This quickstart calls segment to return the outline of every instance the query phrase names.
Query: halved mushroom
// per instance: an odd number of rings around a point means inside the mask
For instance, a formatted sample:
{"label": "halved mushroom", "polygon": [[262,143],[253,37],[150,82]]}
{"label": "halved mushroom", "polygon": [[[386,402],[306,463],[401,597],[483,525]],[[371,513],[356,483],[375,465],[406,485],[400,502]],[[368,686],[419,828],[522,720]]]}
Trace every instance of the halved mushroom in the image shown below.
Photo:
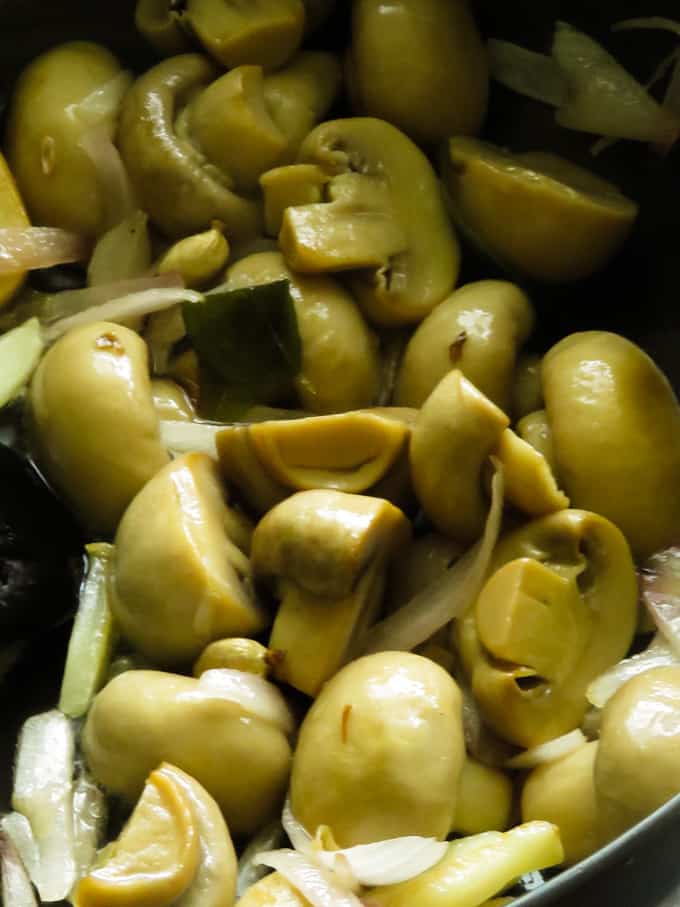
{"label": "halved mushroom", "polygon": [[245,64],[254,64],[273,69],[280,67],[294,54],[302,40],[305,22],[305,8],[302,0],[260,0],[256,3],[235,3],[230,0],[188,0],[181,14],[181,22],[201,43],[208,53],[229,69]]}
{"label": "halved mushroom", "polygon": [[648,815],[680,791],[680,765],[677,754],[680,743],[680,667],[659,667],[645,672],[625,683],[607,703],[603,711],[600,738],[594,769],[594,776],[601,834],[604,841],[610,840]]}
{"label": "halved mushroom", "polygon": [[323,684],[351,657],[354,645],[377,615],[382,599],[388,562],[410,537],[410,524],[402,512],[385,500],[336,491],[311,490],[297,493],[271,510],[258,524],[253,539],[252,563],[255,576],[275,580],[277,593],[281,600],[268,646],[278,654],[273,670],[275,676],[309,695],[315,696]]}
{"label": "halved mushroom", "polygon": [[456,367],[483,393],[507,413],[510,409],[513,378],[518,350],[527,339],[533,327],[534,313],[529,299],[519,287],[506,281],[486,280],[468,284],[458,289],[435,308],[419,326],[408,343],[399,370],[395,391],[395,404],[420,407],[442,378]]}
{"label": "halved mushroom", "polygon": [[507,428],[510,419],[459,372],[455,369],[442,379],[424,403],[412,431],[410,457],[413,486],[422,508],[439,531],[463,542],[471,542],[481,535],[489,506],[485,483],[491,455],[502,463],[506,476],[505,496],[509,503],[531,516],[543,515],[568,506],[568,500],[558,488],[549,466],[541,454]]}
{"label": "halved mushroom", "polygon": [[169,761],[196,779],[216,801],[234,835],[252,834],[280,811],[287,784],[291,760],[289,737],[293,728],[292,715],[279,690],[261,677],[230,670],[211,670],[196,678],[150,670],[127,670],[115,677],[97,694],[87,716],[82,737],[83,751],[90,770],[102,786],[133,804],[142,792],[146,778],[162,761]]}
{"label": "halved mushroom", "polygon": [[259,206],[255,201],[240,196],[233,191],[231,177],[207,161],[204,156],[192,143],[182,122],[185,109],[190,100],[217,77],[219,70],[206,58],[197,54],[184,54],[161,62],[137,79],[124,100],[118,132],[118,145],[142,207],[161,230],[171,237],[180,237],[206,229],[214,219],[223,221],[228,238],[242,239],[257,234],[261,218]]}
{"label": "halved mushroom", "polygon": [[[115,131],[117,111],[122,95],[131,80],[122,73],[118,60],[104,46],[84,41],[75,41],[57,46],[38,57],[23,71],[13,94],[7,127],[6,144],[8,161],[30,215],[36,223],[55,226],[89,235],[96,235],[108,228],[105,189],[99,182],[97,170],[81,141],[95,128],[109,138]],[[98,102],[86,113],[81,105],[98,94]]]}
{"label": "halved mushroom", "polygon": [[352,43],[347,64],[354,111],[386,119],[420,143],[435,143],[451,135],[474,134],[479,132],[485,114],[489,79],[487,55],[467,0],[401,0],[387,4],[374,0],[354,0],[352,7]]}
{"label": "halved mushroom", "polygon": [[680,407],[668,379],[645,352],[625,337],[603,331],[591,331],[570,335],[559,342],[544,357],[542,371],[547,416],[551,432],[556,465],[565,489],[575,506],[595,511],[610,519],[623,531],[637,556],[644,557],[671,544],[677,539],[680,524]]}
{"label": "halved mushroom", "polygon": [[142,794],[131,816],[116,841],[107,848],[105,856],[78,882],[73,894],[73,907],[137,907],[141,904],[160,907],[170,900],[178,907],[189,907],[198,903],[202,907],[219,907],[232,902],[235,896],[237,864],[235,852],[227,826],[216,802],[196,780],[173,765],[163,763],[149,775]]}
{"label": "halved mushroom", "polygon": [[174,460],[140,491],[128,508],[118,528],[112,588],[112,609],[121,632],[140,653],[163,665],[181,664],[196,658],[208,642],[229,635],[246,635],[260,631],[266,624],[249,587],[250,567],[248,558],[233,540],[232,526],[240,527],[240,521],[228,508],[214,462],[205,454],[193,453]]}
{"label": "halved mushroom", "polygon": [[143,485],[168,462],[168,455],[161,443],[158,417],[154,409],[148,366],[148,352],[144,341],[132,331],[118,324],[98,322],[70,330],[49,349],[36,370],[29,391],[30,426],[35,455],[49,479],[62,493],[90,529],[107,535],[113,533],[124,510]]}
{"label": "halved mushroom", "polygon": [[492,574],[483,589],[474,608],[457,624],[456,637],[463,663],[484,718],[502,738],[527,748],[561,735],[578,727],[587,709],[586,688],[594,678],[625,656],[634,636],[637,619],[637,580],[630,550],[620,530],[602,516],[584,511],[564,510],[532,522],[508,534],[499,544],[494,555]]}
{"label": "halved mushroom", "polygon": [[303,142],[297,159],[300,165],[316,164],[329,176],[322,201],[285,208],[279,241],[287,261],[293,270],[309,273],[350,271],[350,284],[370,319],[382,324],[416,323],[424,318],[453,288],[459,270],[459,248],[444,207],[437,179],[427,158],[406,136],[389,123],[371,118],[353,118],[326,122],[315,128]]}
{"label": "halved mushroom", "polygon": [[380,382],[380,366],[376,339],[366,323],[351,294],[332,278],[324,275],[299,275],[290,270],[280,252],[261,252],[245,257],[228,269],[226,276],[228,289],[238,289],[287,279],[295,311],[302,347],[302,366],[294,384],[303,408],[313,413],[334,413],[370,406],[376,401]]}
{"label": "halved mushroom", "polygon": [[137,0],[135,12],[135,26],[143,36],[161,56],[171,56],[180,54],[191,49],[191,43],[188,35],[181,25],[181,10],[174,8],[173,0]]}
{"label": "halved mushroom", "polygon": [[338,91],[340,80],[340,66],[332,54],[321,52],[303,52],[288,64],[285,69],[267,76],[259,66],[240,66],[215,80],[190,103],[187,113],[187,126],[192,137],[210,161],[232,177],[237,191],[255,192],[261,174],[279,165],[292,162],[303,139],[328,110]]}

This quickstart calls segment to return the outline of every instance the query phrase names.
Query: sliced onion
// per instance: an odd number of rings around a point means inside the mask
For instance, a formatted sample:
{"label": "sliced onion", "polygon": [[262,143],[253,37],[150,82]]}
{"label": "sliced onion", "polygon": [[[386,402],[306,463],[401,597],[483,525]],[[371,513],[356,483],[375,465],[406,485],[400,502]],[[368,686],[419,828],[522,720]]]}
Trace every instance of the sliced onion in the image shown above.
{"label": "sliced onion", "polygon": [[60,711],[54,710],[30,717],[22,727],[17,750],[12,806],[28,819],[38,847],[39,861],[37,876],[34,880],[43,901],[51,902],[65,899],[72,889],[76,876],[73,825],[73,783],[75,741],[71,723]]}
{"label": "sliced onion", "polygon": [[551,56],[535,52],[509,42],[492,39],[488,43],[491,72],[492,77],[506,87],[520,94],[556,107],[561,106],[567,98],[568,90],[568,83],[561,69]]}
{"label": "sliced onion", "polygon": [[565,127],[610,137],[630,139],[672,145],[680,134],[680,122],[652,98],[642,85],[631,75],[596,41],[566,23],[558,22],[552,50],[553,57],[566,76],[569,86],[569,97],[556,113],[557,121]]}
{"label": "sliced onion", "polygon": [[148,216],[144,211],[136,210],[123,219],[99,238],[88,264],[87,277],[89,286],[107,285],[115,281],[139,278],[148,274],[151,266],[151,247],[148,228]]}
{"label": "sliced onion", "polygon": [[10,838],[30,879],[37,878],[39,862],[38,848],[29,823],[25,816],[17,812],[12,812],[3,816],[0,820],[0,830]]}
{"label": "sliced onion", "polygon": [[291,843],[293,848],[299,852],[306,853],[310,846],[312,841],[311,836],[304,827],[295,817],[292,812],[289,796],[287,797],[283,809],[281,822],[283,828]]}
{"label": "sliced onion", "polygon": [[95,860],[98,846],[103,834],[108,814],[106,798],[103,792],[84,770],[80,770],[73,786],[74,854],[78,879],[88,872]]}
{"label": "sliced onion", "polygon": [[89,245],[86,239],[79,235],[59,228],[47,227],[0,227],[0,275],[27,270],[47,268],[59,264],[86,260],[89,253]]}
{"label": "sliced onion", "polygon": [[277,726],[286,734],[292,733],[294,726],[293,716],[283,696],[277,687],[258,675],[232,669],[219,668],[206,671],[199,677],[198,684],[202,696],[209,693],[217,697],[242,705],[247,712]]}
{"label": "sliced onion", "polygon": [[594,706],[600,709],[604,707],[608,701],[627,681],[640,674],[657,667],[671,666],[680,664],[680,658],[670,647],[663,637],[657,634],[645,651],[636,654],[619,662],[589,684],[586,695],[589,702]]}
{"label": "sliced onion", "polygon": [[187,422],[168,420],[161,420],[161,439],[164,446],[174,454],[179,455],[190,452],[203,452],[216,459],[217,451],[215,439],[218,432],[224,429],[224,424],[194,421]]}
{"label": "sliced onion", "polygon": [[499,534],[503,512],[504,484],[502,467],[495,462],[495,471],[491,486],[491,504],[482,538],[445,572],[430,583],[405,605],[369,630],[361,647],[364,653],[401,650],[409,651],[424,642],[451,621],[464,615],[477,598],[484,582]]}
{"label": "sliced onion", "polygon": [[23,324],[0,336],[0,407],[3,407],[16,397],[25,386],[30,378],[40,359],[44,346],[41,327],[37,318],[32,318]]}
{"label": "sliced onion", "polygon": [[84,131],[79,140],[78,144],[90,160],[95,170],[97,183],[104,208],[103,217],[103,229],[110,229],[132,214],[137,207],[135,195],[128,175],[119,152],[112,140],[109,124],[99,124]]}
{"label": "sliced onion", "polygon": [[680,22],[665,17],[655,16],[650,17],[641,17],[622,20],[616,23],[612,27],[612,31],[619,31],[635,29],[642,29],[663,30],[668,31],[680,37]]}
{"label": "sliced onion", "polygon": [[428,870],[442,859],[448,848],[447,842],[435,839],[415,836],[402,837],[333,851],[323,850],[317,852],[316,857],[326,868],[335,871],[339,861],[349,870],[357,885],[372,886],[396,884],[413,878]]}
{"label": "sliced onion", "polygon": [[269,873],[268,868],[261,865],[255,865],[255,859],[261,852],[275,849],[281,847],[284,841],[284,831],[280,822],[276,821],[263,828],[250,842],[241,855],[238,862],[238,872],[236,886],[236,893],[237,899],[242,897],[248,889],[262,878]]}
{"label": "sliced onion", "polygon": [[363,907],[361,900],[351,891],[341,886],[328,871],[293,850],[282,849],[260,853],[255,859],[255,864],[267,866],[277,871],[305,898],[315,907]]}
{"label": "sliced onion", "polygon": [[88,309],[75,315],[57,321],[45,330],[45,341],[52,342],[69,330],[78,326],[103,320],[117,322],[143,317],[154,312],[161,311],[179,303],[187,302],[200,303],[203,299],[202,295],[194,291],[183,289],[151,289],[127,295]]}
{"label": "sliced onion", "polygon": [[47,297],[41,304],[37,313],[43,325],[49,326],[55,322],[132,294],[154,289],[181,289],[185,286],[182,279],[177,272],[163,275],[122,280],[83,289],[62,291]]}
{"label": "sliced onion", "polygon": [[102,684],[107,674],[113,643],[113,619],[109,605],[108,590],[111,561],[114,550],[112,545],[100,543],[87,546],[89,562],[87,575],[80,590],[79,603],[70,638],[60,693],[59,708],[67,717],[78,718],[85,714],[92,699]]}
{"label": "sliced onion", "polygon": [[578,749],[588,741],[579,728],[564,735],[531,748],[511,758],[505,763],[506,768],[520,770],[531,769],[541,765],[556,761],[563,758]]}
{"label": "sliced onion", "polygon": [[34,891],[29,878],[20,858],[9,837],[0,831],[0,870],[2,878],[2,903],[8,907],[38,907]]}
{"label": "sliced onion", "polygon": [[77,117],[84,125],[95,126],[106,122],[112,129],[118,116],[123,99],[133,81],[130,71],[122,70],[111,79],[95,89],[82,100],[76,104],[69,106],[68,112]]}
{"label": "sliced onion", "polygon": [[680,546],[671,546],[668,548],[657,552],[648,559],[640,572],[642,600],[659,631],[675,655],[680,657]]}

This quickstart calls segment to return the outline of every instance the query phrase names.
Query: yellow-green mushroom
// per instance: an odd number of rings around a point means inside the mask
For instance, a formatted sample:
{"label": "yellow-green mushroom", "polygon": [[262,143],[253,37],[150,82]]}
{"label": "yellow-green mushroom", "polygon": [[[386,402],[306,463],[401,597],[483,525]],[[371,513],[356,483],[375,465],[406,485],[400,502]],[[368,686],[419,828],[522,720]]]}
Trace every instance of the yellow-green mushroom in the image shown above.
{"label": "yellow-green mushroom", "polygon": [[277,678],[312,696],[317,695],[323,684],[333,676],[354,653],[363,633],[377,616],[383,597],[387,563],[408,540],[410,533],[409,521],[397,507],[382,499],[336,491],[310,490],[293,495],[272,509],[259,523],[253,536],[252,563],[255,576],[273,581],[280,602],[268,646],[276,655],[273,672]]}
{"label": "yellow-green mushroom", "polygon": [[632,641],[637,621],[637,580],[630,550],[619,529],[601,515],[577,510],[562,510],[508,533],[498,544],[492,563],[492,573],[472,610],[457,624],[456,637],[459,651],[483,717],[501,738],[528,748],[559,736],[578,727],[588,707],[585,690],[593,679],[625,656]]}
{"label": "yellow-green mushroom", "polygon": [[161,443],[159,421],[154,405],[148,367],[148,353],[144,341],[130,329],[110,322],[97,322],[70,330],[47,351],[34,374],[28,396],[30,429],[36,457],[49,479],[74,508],[90,531],[107,535],[113,533],[126,507],[146,482],[168,462],[168,455]]}
{"label": "yellow-green mushroom", "polygon": [[126,96],[122,108],[117,140],[121,154],[142,207],[162,232],[175,239],[206,230],[215,219],[225,224],[225,233],[231,239],[250,238],[258,232],[261,216],[257,201],[242,196],[233,190],[231,177],[209,162],[192,141],[186,122],[186,107],[190,100],[217,78],[218,70],[207,58],[198,54],[184,54],[163,61],[138,78]]}
{"label": "yellow-green mushroom", "polygon": [[[350,284],[368,317],[380,324],[406,324],[419,322],[452,291],[459,271],[459,247],[445,210],[440,188],[432,167],[422,151],[403,133],[383,120],[361,117],[330,121],[317,126],[302,143],[298,157],[298,165],[317,165],[328,177],[323,199],[309,204],[293,205],[293,198],[285,208],[278,242],[292,270],[308,273],[349,271]],[[296,197],[301,187],[294,185]]]}
{"label": "yellow-green mushroom", "polygon": [[127,509],[118,528],[112,586],[112,610],[121,633],[140,652],[156,663],[166,666],[186,663],[196,658],[208,643],[225,636],[255,634],[265,626],[265,620],[249,588],[250,566],[247,555],[239,548],[241,520],[227,505],[216,465],[206,454],[192,453],[176,459],[146,484]]}
{"label": "yellow-green mushroom", "polygon": [[400,0],[386,4],[377,0],[354,0],[352,7],[352,41],[348,61],[348,78],[354,112],[382,118],[392,123],[420,143],[435,143],[451,135],[478,134],[486,112],[489,77],[487,54],[467,0]]}
{"label": "yellow-green mushroom", "polygon": [[429,660],[406,652],[387,652],[363,657],[346,666],[327,683],[302,723],[291,775],[290,795],[293,814],[312,835],[322,825],[328,826],[338,846],[344,847],[408,835],[445,838],[452,825],[464,752],[460,690],[449,674]]}
{"label": "yellow-green mushroom", "polygon": [[[33,222],[59,227],[88,235],[97,235],[108,228],[106,188],[100,182],[95,164],[83,145],[83,140],[96,129],[109,138],[114,134],[119,105],[130,80],[121,70],[119,62],[106,48],[90,42],[78,41],[59,45],[33,60],[21,75],[13,94],[9,114],[5,146],[9,163]],[[99,96],[98,105],[90,100],[96,92]]]}
{"label": "yellow-green mushroom", "polygon": [[669,381],[646,353],[624,337],[603,330],[571,334],[554,346],[544,358],[542,369],[543,386],[556,466],[565,490],[575,506],[591,510],[606,516],[623,531],[637,556],[644,557],[665,547],[676,539],[680,528],[680,495],[675,490],[680,486],[680,407]]}
{"label": "yellow-green mushroom", "polygon": [[81,743],[89,769],[101,786],[133,804],[141,792],[146,778],[162,761],[169,761],[196,779],[218,803],[233,834],[252,834],[280,811],[288,779],[291,761],[289,739],[293,726],[292,715],[279,691],[262,678],[234,671],[209,670],[199,678],[148,670],[128,670],[114,678],[96,695],[86,720]]}
{"label": "yellow-green mushroom", "polygon": [[376,338],[366,323],[351,294],[331,277],[324,275],[302,275],[290,270],[280,252],[261,252],[245,257],[228,269],[226,276],[227,287],[233,290],[283,280],[288,280],[302,346],[302,366],[294,384],[302,407],[311,413],[336,413],[372,406],[378,394],[380,382],[380,366]]}

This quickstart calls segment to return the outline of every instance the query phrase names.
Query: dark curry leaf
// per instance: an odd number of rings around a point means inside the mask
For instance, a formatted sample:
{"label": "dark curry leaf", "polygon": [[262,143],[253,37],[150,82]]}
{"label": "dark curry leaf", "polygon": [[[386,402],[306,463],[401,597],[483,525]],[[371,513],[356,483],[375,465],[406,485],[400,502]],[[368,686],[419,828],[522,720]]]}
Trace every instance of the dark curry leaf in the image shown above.
{"label": "dark curry leaf", "polygon": [[301,367],[302,351],[295,310],[287,281],[278,281],[266,285],[229,291],[220,290],[207,294],[204,302],[184,304],[183,311],[186,329],[200,362],[221,384],[225,398],[241,402],[264,403],[277,399],[289,390]]}

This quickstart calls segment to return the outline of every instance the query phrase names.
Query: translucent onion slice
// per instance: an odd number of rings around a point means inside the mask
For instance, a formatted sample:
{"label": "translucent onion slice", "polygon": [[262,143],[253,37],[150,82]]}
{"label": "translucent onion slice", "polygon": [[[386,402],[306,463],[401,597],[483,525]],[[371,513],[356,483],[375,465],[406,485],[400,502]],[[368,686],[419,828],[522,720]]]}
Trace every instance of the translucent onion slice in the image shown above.
{"label": "translucent onion slice", "polygon": [[255,864],[267,866],[277,871],[305,898],[315,907],[363,907],[361,900],[351,891],[341,886],[335,879],[332,873],[293,850],[283,849],[260,853],[255,859]]}
{"label": "translucent onion slice", "polygon": [[640,572],[642,600],[660,633],[676,656],[680,657],[680,546],[671,546],[668,548],[657,552],[648,559]]}
{"label": "translucent onion slice", "polygon": [[236,898],[241,898],[249,888],[270,872],[267,867],[255,864],[255,860],[258,854],[281,847],[284,842],[284,833],[281,823],[276,821],[263,828],[250,842],[243,852],[238,862],[238,871],[236,887]]}
{"label": "translucent onion slice", "polygon": [[668,146],[672,145],[680,134],[680,121],[656,102],[640,83],[631,75],[599,44],[590,37],[564,22],[557,22],[552,51],[553,57],[567,78],[569,86],[569,97],[556,113],[556,119],[561,125],[573,129],[611,137],[653,142]]}
{"label": "translucent onion slice", "polygon": [[526,770],[561,759],[573,752],[587,742],[587,739],[579,728],[564,735],[531,748],[507,760],[505,764],[506,768],[517,770]]}
{"label": "translucent onion slice", "polygon": [[187,422],[168,420],[161,420],[161,440],[165,447],[172,453],[176,455],[192,452],[203,452],[216,459],[217,451],[215,439],[218,432],[224,429],[224,424],[194,421]]}
{"label": "translucent onion slice", "polygon": [[78,718],[85,714],[92,699],[106,678],[113,644],[113,619],[109,605],[108,588],[113,546],[104,543],[90,544],[86,548],[89,560],[87,575],[80,590],[79,603],[69,642],[60,695],[59,708],[67,717]]}
{"label": "translucent onion slice", "polygon": [[77,876],[74,851],[73,810],[74,735],[71,723],[61,712],[54,710],[30,717],[22,727],[17,750],[12,807],[28,819],[38,847],[39,861],[35,882],[42,900],[48,902],[64,900],[70,892]]}
{"label": "translucent onion slice", "polygon": [[86,239],[79,235],[59,228],[47,227],[0,227],[0,275],[26,270],[46,268],[59,264],[86,260],[89,253],[89,245]]}
{"label": "translucent onion slice", "polygon": [[568,94],[568,84],[563,72],[551,56],[535,52],[509,42],[491,39],[488,44],[491,74],[494,79],[513,91],[558,108],[565,102]]}
{"label": "translucent onion slice", "polygon": [[361,647],[364,653],[401,650],[409,651],[424,642],[451,621],[464,615],[477,598],[487,575],[491,557],[499,535],[503,512],[504,484],[502,468],[496,461],[491,487],[491,504],[482,538],[445,572],[430,583],[405,605],[369,630]]}
{"label": "translucent onion slice", "polygon": [[274,685],[258,675],[232,669],[219,668],[206,671],[199,678],[198,683],[203,695],[207,692],[226,700],[242,705],[248,713],[277,726],[286,734],[292,733],[294,726],[293,716],[282,694]]}
{"label": "translucent onion slice", "polygon": [[0,336],[0,407],[3,407],[17,396],[28,382],[40,359],[44,346],[40,324],[37,318],[32,318],[23,324]]}
{"label": "translucent onion slice", "polygon": [[311,836],[300,822],[295,817],[291,809],[289,796],[287,797],[283,808],[281,822],[283,829],[288,837],[293,848],[302,854],[306,853],[311,845],[312,840]]}
{"label": "translucent onion slice", "polygon": [[39,907],[28,875],[10,838],[0,831],[0,871],[2,878],[2,903],[8,907]]}
{"label": "translucent onion slice", "polygon": [[73,796],[74,852],[77,875],[79,879],[89,871],[96,859],[98,845],[103,835],[108,815],[107,804],[104,793],[90,777],[85,770],[81,768],[74,784]]}
{"label": "translucent onion slice", "polygon": [[122,70],[111,79],[95,89],[77,104],[71,105],[68,109],[71,114],[77,116],[84,125],[94,126],[106,123],[113,130],[124,97],[133,82],[133,76],[128,70]]}
{"label": "translucent onion slice", "polygon": [[151,265],[151,246],[148,228],[148,214],[139,210],[135,210],[100,237],[94,249],[88,265],[87,278],[89,286],[107,285],[116,281],[134,279],[148,275]]}
{"label": "translucent onion slice", "polygon": [[82,289],[61,291],[44,299],[38,308],[37,314],[42,324],[48,326],[59,320],[70,317],[113,300],[117,300],[132,294],[154,289],[183,289],[184,284],[179,274],[174,273],[157,276],[127,279]]}
{"label": "translucent onion slice", "polygon": [[598,709],[602,709],[619,688],[635,676],[657,667],[671,666],[680,664],[680,658],[670,647],[663,637],[658,634],[644,651],[622,660],[591,682],[587,690],[586,695],[589,702]]}
{"label": "translucent onion slice", "polygon": [[10,838],[30,879],[36,879],[38,874],[39,858],[38,848],[30,824],[25,816],[17,812],[12,812],[3,816],[0,820],[0,830]]}
{"label": "translucent onion slice", "polygon": [[663,30],[668,31],[680,37],[680,22],[665,17],[655,16],[650,17],[638,17],[619,21],[612,26],[612,31],[635,30],[642,29]]}
{"label": "translucent onion slice", "polygon": [[199,303],[203,300],[203,295],[194,291],[183,289],[151,289],[124,296],[90,308],[77,314],[55,322],[45,330],[45,341],[50,343],[72,328],[97,321],[106,321],[119,322],[141,317],[160,311],[182,302]]}
{"label": "translucent onion slice", "polygon": [[389,885],[403,882],[415,877],[428,870],[442,859],[448,848],[447,842],[435,839],[416,836],[405,836],[399,838],[346,848],[335,851],[321,850],[317,852],[316,859],[329,870],[335,871],[339,864],[356,880],[357,885],[368,886]]}

